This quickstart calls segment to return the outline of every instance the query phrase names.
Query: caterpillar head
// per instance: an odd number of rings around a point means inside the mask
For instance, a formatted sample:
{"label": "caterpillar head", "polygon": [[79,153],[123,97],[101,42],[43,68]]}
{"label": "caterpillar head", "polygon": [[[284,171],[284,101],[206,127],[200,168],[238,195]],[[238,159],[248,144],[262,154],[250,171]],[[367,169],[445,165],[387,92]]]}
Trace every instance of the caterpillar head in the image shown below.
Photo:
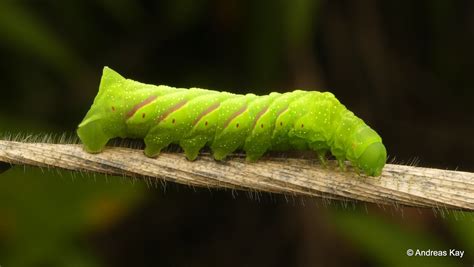
{"label": "caterpillar head", "polygon": [[122,119],[123,115],[120,111],[123,104],[119,102],[121,97],[117,97],[118,92],[117,91],[120,87],[121,83],[126,80],[117,73],[109,68],[105,67],[103,71],[103,75],[101,81],[98,94],[95,99],[93,104],[83,120],[78,126],[77,133],[83,144],[86,151],[92,153],[97,153],[103,150],[108,141],[112,138],[121,136],[124,131],[125,126]]}
{"label": "caterpillar head", "polygon": [[354,138],[353,147],[353,155],[355,155],[355,159],[352,161],[355,166],[361,170],[367,175],[372,176],[380,176],[383,168],[386,162],[387,156],[386,148],[385,148],[379,135],[372,129],[366,126],[364,129],[355,134]]}
{"label": "caterpillar head", "polygon": [[380,176],[386,161],[386,149],[382,142],[376,142],[369,145],[362,154],[357,161],[357,167],[364,171],[367,175],[372,176]]}

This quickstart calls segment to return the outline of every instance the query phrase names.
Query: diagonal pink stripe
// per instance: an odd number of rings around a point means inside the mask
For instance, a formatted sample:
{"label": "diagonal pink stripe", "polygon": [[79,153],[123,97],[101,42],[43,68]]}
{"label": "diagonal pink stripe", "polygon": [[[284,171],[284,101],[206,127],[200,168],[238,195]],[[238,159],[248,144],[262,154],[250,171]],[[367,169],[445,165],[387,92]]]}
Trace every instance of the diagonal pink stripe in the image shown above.
{"label": "diagonal pink stripe", "polygon": [[214,104],[210,106],[200,114],[199,113],[198,117],[194,120],[193,125],[196,125],[203,117],[216,109],[220,106],[220,103],[214,103]]}
{"label": "diagonal pink stripe", "polygon": [[224,128],[226,128],[233,119],[247,110],[247,104],[245,104],[241,109],[237,111],[228,118],[224,125]]}
{"label": "diagonal pink stripe", "polygon": [[139,109],[149,104],[157,98],[157,96],[151,96],[149,97],[133,107],[130,111],[126,113],[126,117],[129,118],[133,116]]}
{"label": "diagonal pink stripe", "polygon": [[176,111],[185,105],[188,101],[189,100],[185,100],[187,99],[181,101],[175,105],[171,107],[167,110],[159,117],[157,121],[158,123],[162,121],[167,118],[170,114]]}

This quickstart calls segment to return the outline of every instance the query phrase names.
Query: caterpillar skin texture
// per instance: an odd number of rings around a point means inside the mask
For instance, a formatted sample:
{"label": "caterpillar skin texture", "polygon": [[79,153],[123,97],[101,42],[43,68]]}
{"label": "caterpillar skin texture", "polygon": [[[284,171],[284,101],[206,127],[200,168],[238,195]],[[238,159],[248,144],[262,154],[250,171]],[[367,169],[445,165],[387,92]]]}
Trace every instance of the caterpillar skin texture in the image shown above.
{"label": "caterpillar skin texture", "polygon": [[379,135],[343,105],[330,92],[304,91],[298,90],[286,93],[272,93],[262,96],[252,94],[242,95],[195,88],[185,89],[145,84],[124,78],[110,68],[105,66],[98,93],[92,106],[79,126],[77,132],[87,152],[96,153],[102,151],[109,140],[116,137],[141,138],[146,143],[145,154],[150,157],[156,157],[162,149],[173,143],[181,145],[189,161],[196,159],[201,148],[208,144],[216,160],[221,160],[237,149],[245,149],[247,160],[254,161],[258,159],[268,150],[284,151],[289,150],[314,150],[324,165],[327,152],[331,152],[339,162],[340,167],[344,169],[344,160],[349,160],[356,168],[371,176],[379,176],[386,161],[386,150]]}

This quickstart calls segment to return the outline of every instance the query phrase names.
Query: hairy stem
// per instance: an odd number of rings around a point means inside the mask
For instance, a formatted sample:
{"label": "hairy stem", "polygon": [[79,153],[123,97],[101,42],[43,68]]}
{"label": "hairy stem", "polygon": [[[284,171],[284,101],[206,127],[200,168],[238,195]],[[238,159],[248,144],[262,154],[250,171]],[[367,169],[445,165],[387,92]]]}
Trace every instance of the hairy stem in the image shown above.
{"label": "hairy stem", "polygon": [[85,153],[80,145],[70,144],[28,143],[0,140],[0,161],[8,164],[58,168],[76,171],[135,177],[146,177],[195,186],[272,192],[291,195],[314,196],[340,200],[362,201],[388,205],[401,205],[418,207],[474,210],[474,173],[434,169],[400,165],[386,164],[381,177],[358,176],[350,166],[347,172],[341,172],[333,161],[328,161],[328,167],[324,167],[312,160],[306,159],[296,159],[264,158],[254,163],[248,163],[242,158],[235,157],[227,161],[221,162],[216,161],[209,156],[201,156],[197,161],[189,161],[180,153],[163,153],[157,158],[149,158],[143,155],[143,151],[129,148],[109,147],[100,154]]}

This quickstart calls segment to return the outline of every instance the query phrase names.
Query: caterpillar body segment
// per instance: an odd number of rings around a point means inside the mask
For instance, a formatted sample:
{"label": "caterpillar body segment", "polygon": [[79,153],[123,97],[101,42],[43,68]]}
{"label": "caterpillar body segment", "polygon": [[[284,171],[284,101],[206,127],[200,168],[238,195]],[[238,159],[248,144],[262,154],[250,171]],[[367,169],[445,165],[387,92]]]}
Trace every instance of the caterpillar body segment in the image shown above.
{"label": "caterpillar body segment", "polygon": [[268,150],[314,150],[323,163],[328,152],[335,156],[344,167],[343,161],[348,160],[367,175],[379,176],[386,161],[386,150],[379,135],[343,105],[329,92],[306,91],[298,90],[286,93],[273,93],[263,96],[257,96],[253,94],[242,95],[196,88],[185,89],[144,84],[123,77],[105,66],[98,94],[91,108],[79,126],[77,131],[86,151],[93,153],[99,153],[111,138],[120,137],[143,138],[146,144],[145,155],[152,157],[158,156],[162,149],[173,143],[182,147],[188,159],[195,160],[201,148],[207,145],[211,148],[215,159],[221,160],[237,149],[242,148],[250,161],[256,161]]}

